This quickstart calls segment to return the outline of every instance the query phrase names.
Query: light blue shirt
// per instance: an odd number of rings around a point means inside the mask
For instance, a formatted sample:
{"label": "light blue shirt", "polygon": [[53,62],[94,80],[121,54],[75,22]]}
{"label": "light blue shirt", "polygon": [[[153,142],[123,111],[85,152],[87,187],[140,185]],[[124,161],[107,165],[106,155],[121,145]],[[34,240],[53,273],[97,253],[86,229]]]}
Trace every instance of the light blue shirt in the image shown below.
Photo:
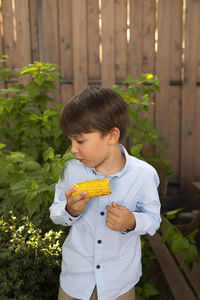
{"label": "light blue shirt", "polygon": [[[111,193],[110,195],[91,198],[82,214],[77,217],[73,217],[65,210],[66,202],[65,191],[74,184],[82,181],[106,178],[103,174],[99,173],[93,168],[89,168],[77,160],[72,160],[67,163],[64,171],[56,187],[54,202],[50,208],[50,217],[55,224],[61,224],[64,226],[71,226],[69,234],[63,245],[62,262],[62,269],[60,277],[60,283],[63,290],[69,295],[78,299],[89,300],[95,286],[97,286],[98,300],[114,300],[132,288],[139,280],[142,273],[141,262],[141,250],[140,235],[146,234],[153,235],[159,227],[161,219],[160,216],[160,203],[157,189],[159,182],[158,176],[154,168],[145,162],[129,155],[123,146],[120,145],[121,150],[124,154],[126,158],[126,164],[122,171],[112,175],[108,176],[111,186]],[[126,206],[134,215],[136,220],[136,226],[134,230],[128,232],[124,231],[112,231],[106,224],[106,206],[111,204],[113,201],[120,205]]]}

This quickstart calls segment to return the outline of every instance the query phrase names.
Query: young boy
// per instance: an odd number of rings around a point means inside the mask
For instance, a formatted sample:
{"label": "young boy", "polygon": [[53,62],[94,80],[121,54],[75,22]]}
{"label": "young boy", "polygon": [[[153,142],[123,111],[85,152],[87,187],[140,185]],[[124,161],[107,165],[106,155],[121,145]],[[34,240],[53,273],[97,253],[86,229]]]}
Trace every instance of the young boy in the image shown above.
{"label": "young boy", "polygon": [[[59,300],[75,299],[94,300],[113,300],[117,299],[124,300],[135,300],[134,288],[141,275],[141,252],[140,235],[147,234],[153,235],[160,226],[160,204],[157,189],[159,180],[155,169],[147,163],[129,155],[123,146],[119,143],[124,137],[126,130],[127,107],[122,97],[111,89],[91,87],[72,98],[70,102],[65,106],[60,118],[60,126],[64,134],[69,137],[72,143],[71,151],[75,155],[76,159],[69,161],[56,187],[54,202],[50,208],[50,216],[54,223],[66,226],[71,226],[69,234],[63,245],[62,268],[60,279]],[[87,192],[83,192],[73,197],[71,195],[75,189],[70,187],[76,183],[96,179],[102,179],[108,177],[111,184],[111,194],[109,195],[85,199]]]}

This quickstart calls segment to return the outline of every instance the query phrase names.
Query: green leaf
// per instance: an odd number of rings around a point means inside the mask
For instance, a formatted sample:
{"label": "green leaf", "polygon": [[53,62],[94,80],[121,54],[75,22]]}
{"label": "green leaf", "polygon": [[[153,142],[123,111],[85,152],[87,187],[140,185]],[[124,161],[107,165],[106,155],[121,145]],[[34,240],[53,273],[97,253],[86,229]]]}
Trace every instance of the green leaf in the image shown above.
{"label": "green leaf", "polygon": [[123,80],[123,84],[131,84],[137,82],[136,78],[132,77],[133,76],[129,76],[127,77]]}
{"label": "green leaf", "polygon": [[185,250],[189,247],[189,243],[187,239],[186,238],[181,235],[183,234],[176,232],[178,233],[174,233],[172,237],[171,246],[170,244],[171,248],[171,251],[176,254],[177,253],[178,253]]}
{"label": "green leaf", "polygon": [[188,240],[189,238],[190,243],[194,243],[195,245],[196,240],[195,242],[195,237],[196,235],[199,231],[199,229],[195,229],[195,230],[191,232],[191,233],[187,235]]}
{"label": "green leaf", "polygon": [[29,116],[29,119],[34,121],[38,120],[42,120],[42,116],[35,114],[33,114]]}
{"label": "green leaf", "polygon": [[37,190],[38,189],[38,185],[36,181],[34,180],[33,179],[31,186],[32,191],[33,190]]}
{"label": "green leaf", "polygon": [[21,165],[21,168],[27,170],[32,170],[30,171],[35,170],[39,170],[40,168],[40,164],[39,164],[35,161],[25,161],[27,162],[23,162]]}
{"label": "green leaf", "polygon": [[144,144],[138,144],[133,146],[132,146],[130,150],[131,155],[137,157],[140,153],[142,149],[143,145]]}
{"label": "green leaf", "polygon": [[186,250],[184,258],[184,261],[190,270],[191,270],[198,255],[198,251],[196,246],[194,245],[189,245]]}
{"label": "green leaf", "polygon": [[5,144],[1,144],[0,142],[0,149],[4,148],[5,147],[7,146]]}
{"label": "green leaf", "polygon": [[147,297],[151,296],[158,295],[158,291],[157,289],[153,287],[151,283],[145,283],[144,288],[144,295]]}
{"label": "green leaf", "polygon": [[[146,94],[142,96],[142,101],[147,102],[149,101],[149,96],[150,95]],[[149,103],[146,104],[149,105]],[[143,104],[144,106],[144,103]]]}
{"label": "green leaf", "polygon": [[171,215],[177,215],[177,213],[178,213],[184,209],[185,208],[178,208],[180,209],[173,210],[166,213],[166,217],[168,218],[169,216],[169,219]]}
{"label": "green leaf", "polygon": [[46,160],[50,159],[50,155],[52,157],[53,156],[52,151],[54,154],[54,149],[52,147],[48,147],[48,149],[43,153],[43,157],[44,161],[48,161]]}
{"label": "green leaf", "polygon": [[60,161],[56,162],[57,161],[53,161],[51,165],[51,173],[53,178],[55,182],[57,182],[60,176],[62,171],[64,168],[64,163]]}
{"label": "green leaf", "polygon": [[32,65],[31,67],[31,64],[29,68],[25,66],[26,67],[23,67],[27,69],[22,70],[19,75],[21,76],[24,75],[28,75],[33,73],[34,70],[34,72],[39,70],[38,69],[38,68]]}
{"label": "green leaf", "polygon": [[25,154],[20,152],[10,152],[10,155],[9,160],[11,160],[13,162],[23,162],[25,158]]}
{"label": "green leaf", "polygon": [[54,152],[52,151],[50,151],[49,155],[49,159],[51,159],[51,161],[54,157]]}
{"label": "green leaf", "polygon": [[39,210],[40,204],[37,200],[38,199],[32,199],[27,206],[29,215],[30,215],[31,218],[32,216],[35,212]]}
{"label": "green leaf", "polygon": [[72,160],[70,159],[75,159],[75,155],[73,154],[72,153],[70,150],[67,150],[63,156],[62,159],[65,161]]}
{"label": "green leaf", "polygon": [[170,241],[170,240],[172,237],[174,233],[173,225],[170,223],[168,223],[165,227],[164,232],[162,236],[161,242],[164,243]]}
{"label": "green leaf", "polygon": [[29,82],[27,86],[26,87],[26,88],[29,92],[30,97],[35,97],[39,94],[40,90],[40,86],[35,82],[31,81],[32,82]]}

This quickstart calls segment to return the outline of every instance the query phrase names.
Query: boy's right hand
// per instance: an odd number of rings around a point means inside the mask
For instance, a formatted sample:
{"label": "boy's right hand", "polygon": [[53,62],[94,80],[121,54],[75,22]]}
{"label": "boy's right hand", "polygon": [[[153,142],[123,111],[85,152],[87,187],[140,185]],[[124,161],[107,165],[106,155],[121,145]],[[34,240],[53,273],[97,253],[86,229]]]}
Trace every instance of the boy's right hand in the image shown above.
{"label": "boy's right hand", "polygon": [[83,198],[87,193],[86,191],[79,194],[73,197],[72,198],[71,194],[76,191],[76,188],[71,188],[65,192],[65,195],[67,199],[67,203],[65,208],[70,215],[74,217],[75,217],[81,214],[85,208],[90,198]]}

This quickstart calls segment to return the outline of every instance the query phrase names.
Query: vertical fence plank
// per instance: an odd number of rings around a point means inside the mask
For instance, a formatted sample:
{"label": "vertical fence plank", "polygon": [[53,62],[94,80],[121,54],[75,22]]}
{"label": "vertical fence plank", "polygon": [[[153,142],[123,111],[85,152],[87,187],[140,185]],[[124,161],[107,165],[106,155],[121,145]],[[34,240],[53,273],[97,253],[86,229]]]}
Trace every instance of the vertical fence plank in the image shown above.
{"label": "vertical fence plank", "polygon": [[71,82],[73,78],[73,56],[72,33],[72,11],[71,0],[60,0],[58,1],[59,11],[59,31],[60,35],[59,39],[60,43],[60,59],[61,71],[64,77],[63,79],[64,83],[61,84],[61,101],[63,102],[67,102],[73,95],[73,83]]}
{"label": "vertical fence plank", "polygon": [[101,68],[102,73],[101,75],[102,81],[102,85],[105,87],[109,87],[110,89],[113,85],[115,81],[115,50],[114,29],[114,0],[106,1],[108,0],[102,0],[102,70]]}
{"label": "vertical fence plank", "polygon": [[[3,29],[2,31],[3,27],[3,21],[2,14],[2,10],[0,10],[0,54],[2,55],[4,54],[3,43]],[[0,81],[0,89],[1,89],[5,87],[5,83],[2,81]]]}
{"label": "vertical fence plank", "polygon": [[155,4],[155,0],[151,0],[147,1],[143,0],[142,21],[142,72],[145,73],[150,73],[155,74],[155,8],[156,10]]}
{"label": "vertical fence plank", "polygon": [[[58,16],[57,1],[51,0],[45,1],[37,0],[37,10],[39,25],[39,42],[40,56],[40,60],[43,62],[47,62],[59,65],[59,48],[58,25]],[[52,98],[54,98],[56,102],[60,102],[60,93],[59,84],[56,84],[57,90],[52,94]]]}
{"label": "vertical fence plank", "polygon": [[[180,135],[181,113],[181,85],[177,86],[170,86],[169,89],[169,140],[168,157],[173,166],[173,173],[171,176],[170,180],[174,182],[179,182],[180,160],[180,155],[179,157],[180,149]],[[182,64],[181,60],[182,50],[182,12],[183,0],[177,0],[171,2],[171,14],[169,22],[173,24],[170,28],[170,81],[181,82],[181,72]]]}
{"label": "vertical fence plank", "polygon": [[17,55],[16,67],[21,67],[30,63],[31,63],[31,46],[29,19],[29,5],[28,0],[15,0],[15,8],[16,28],[16,57]]}
{"label": "vertical fence plank", "polygon": [[115,75],[116,79],[123,80],[127,75],[127,53],[128,55],[127,48],[127,0],[116,0],[115,3],[115,70],[116,68]]}
{"label": "vertical fence plank", "polygon": [[58,37],[58,22],[57,1],[52,0],[44,1],[37,0],[37,12],[39,20],[39,39],[40,55],[40,59],[44,62],[50,62],[56,64],[60,63],[59,62],[59,53],[58,46],[59,42]]}
{"label": "vertical fence plank", "polygon": [[[197,93],[195,109],[195,123],[194,136],[195,134],[194,143],[194,167],[193,180],[195,181],[199,181],[200,179],[200,88],[198,85],[197,89]],[[200,64],[200,57],[199,59],[199,66]],[[197,40],[200,41],[200,38]]]}
{"label": "vertical fence plank", "polygon": [[15,68],[17,60],[16,51],[16,32],[14,28],[14,16],[13,11],[12,0],[2,0],[2,6],[3,22],[4,42],[4,54],[8,55],[9,57],[8,61],[6,63],[6,67],[13,69]]}
{"label": "vertical fence plank", "polygon": [[31,50],[32,62],[41,60],[40,59],[39,46],[39,34],[38,29],[39,31],[38,24],[37,5],[37,0],[29,0],[29,6],[30,24],[31,43]]}
{"label": "vertical fence plank", "polygon": [[75,94],[79,92],[83,89],[87,87],[88,82],[87,59],[87,43],[86,20],[86,0],[73,0],[72,3],[72,15],[73,37],[73,61],[74,83],[74,92]]}
{"label": "vertical fence plank", "polygon": [[87,0],[87,37],[88,57],[88,79],[97,81],[100,77],[100,72],[101,68],[99,56],[99,46],[100,42],[99,27],[99,13],[98,0]]}
{"label": "vertical fence plank", "polygon": [[[18,67],[22,67],[31,63],[31,44],[29,20],[29,5],[28,0],[15,0],[15,9],[16,31],[16,55],[17,59],[15,67],[20,68]],[[29,79],[28,77],[24,77],[19,80],[24,84],[28,83]]]}
{"label": "vertical fence plank", "polygon": [[[168,146],[169,134],[169,84],[170,68],[169,70],[170,62],[170,25],[169,23],[171,11],[171,0],[166,1],[164,0],[159,0],[158,5],[158,42],[157,65],[157,74],[160,79],[161,77],[161,90],[160,94],[156,98],[156,126],[159,130],[159,135],[166,148]],[[165,147],[162,154],[166,157],[168,157],[168,152]]]}
{"label": "vertical fence plank", "polygon": [[130,39],[128,57],[128,73],[132,76],[139,78],[142,71],[142,13],[143,1],[139,0],[130,0]]}
{"label": "vertical fence plank", "polygon": [[[195,129],[194,148],[194,180],[200,180],[200,86],[197,86],[197,93],[195,111]],[[198,47],[197,60],[196,64],[197,68],[197,79],[199,83],[200,81],[200,30],[198,30]],[[200,16],[198,19],[198,29],[200,28]]]}
{"label": "vertical fence plank", "polygon": [[187,191],[191,188],[191,184],[193,179],[194,165],[194,141],[195,137],[194,134],[195,118],[194,120],[195,114],[196,88],[197,70],[196,64],[197,60],[197,56],[198,26],[198,22],[200,6],[200,1],[188,0],[186,2],[186,11],[185,34],[185,40],[184,79],[182,91],[182,129],[181,152],[181,186]]}
{"label": "vertical fence plank", "polygon": [[[155,75],[156,72],[155,67],[155,8],[156,10],[155,4],[155,0],[151,0],[147,1],[143,0],[142,19],[142,46],[141,53],[142,51],[141,72],[144,73],[150,73]],[[143,113],[143,116],[148,118],[149,121],[155,121],[155,105],[151,105],[148,113]],[[150,145],[144,145],[143,149],[143,153],[147,156],[153,156],[154,154],[154,147]],[[155,95],[153,95],[153,102],[155,102]]]}

